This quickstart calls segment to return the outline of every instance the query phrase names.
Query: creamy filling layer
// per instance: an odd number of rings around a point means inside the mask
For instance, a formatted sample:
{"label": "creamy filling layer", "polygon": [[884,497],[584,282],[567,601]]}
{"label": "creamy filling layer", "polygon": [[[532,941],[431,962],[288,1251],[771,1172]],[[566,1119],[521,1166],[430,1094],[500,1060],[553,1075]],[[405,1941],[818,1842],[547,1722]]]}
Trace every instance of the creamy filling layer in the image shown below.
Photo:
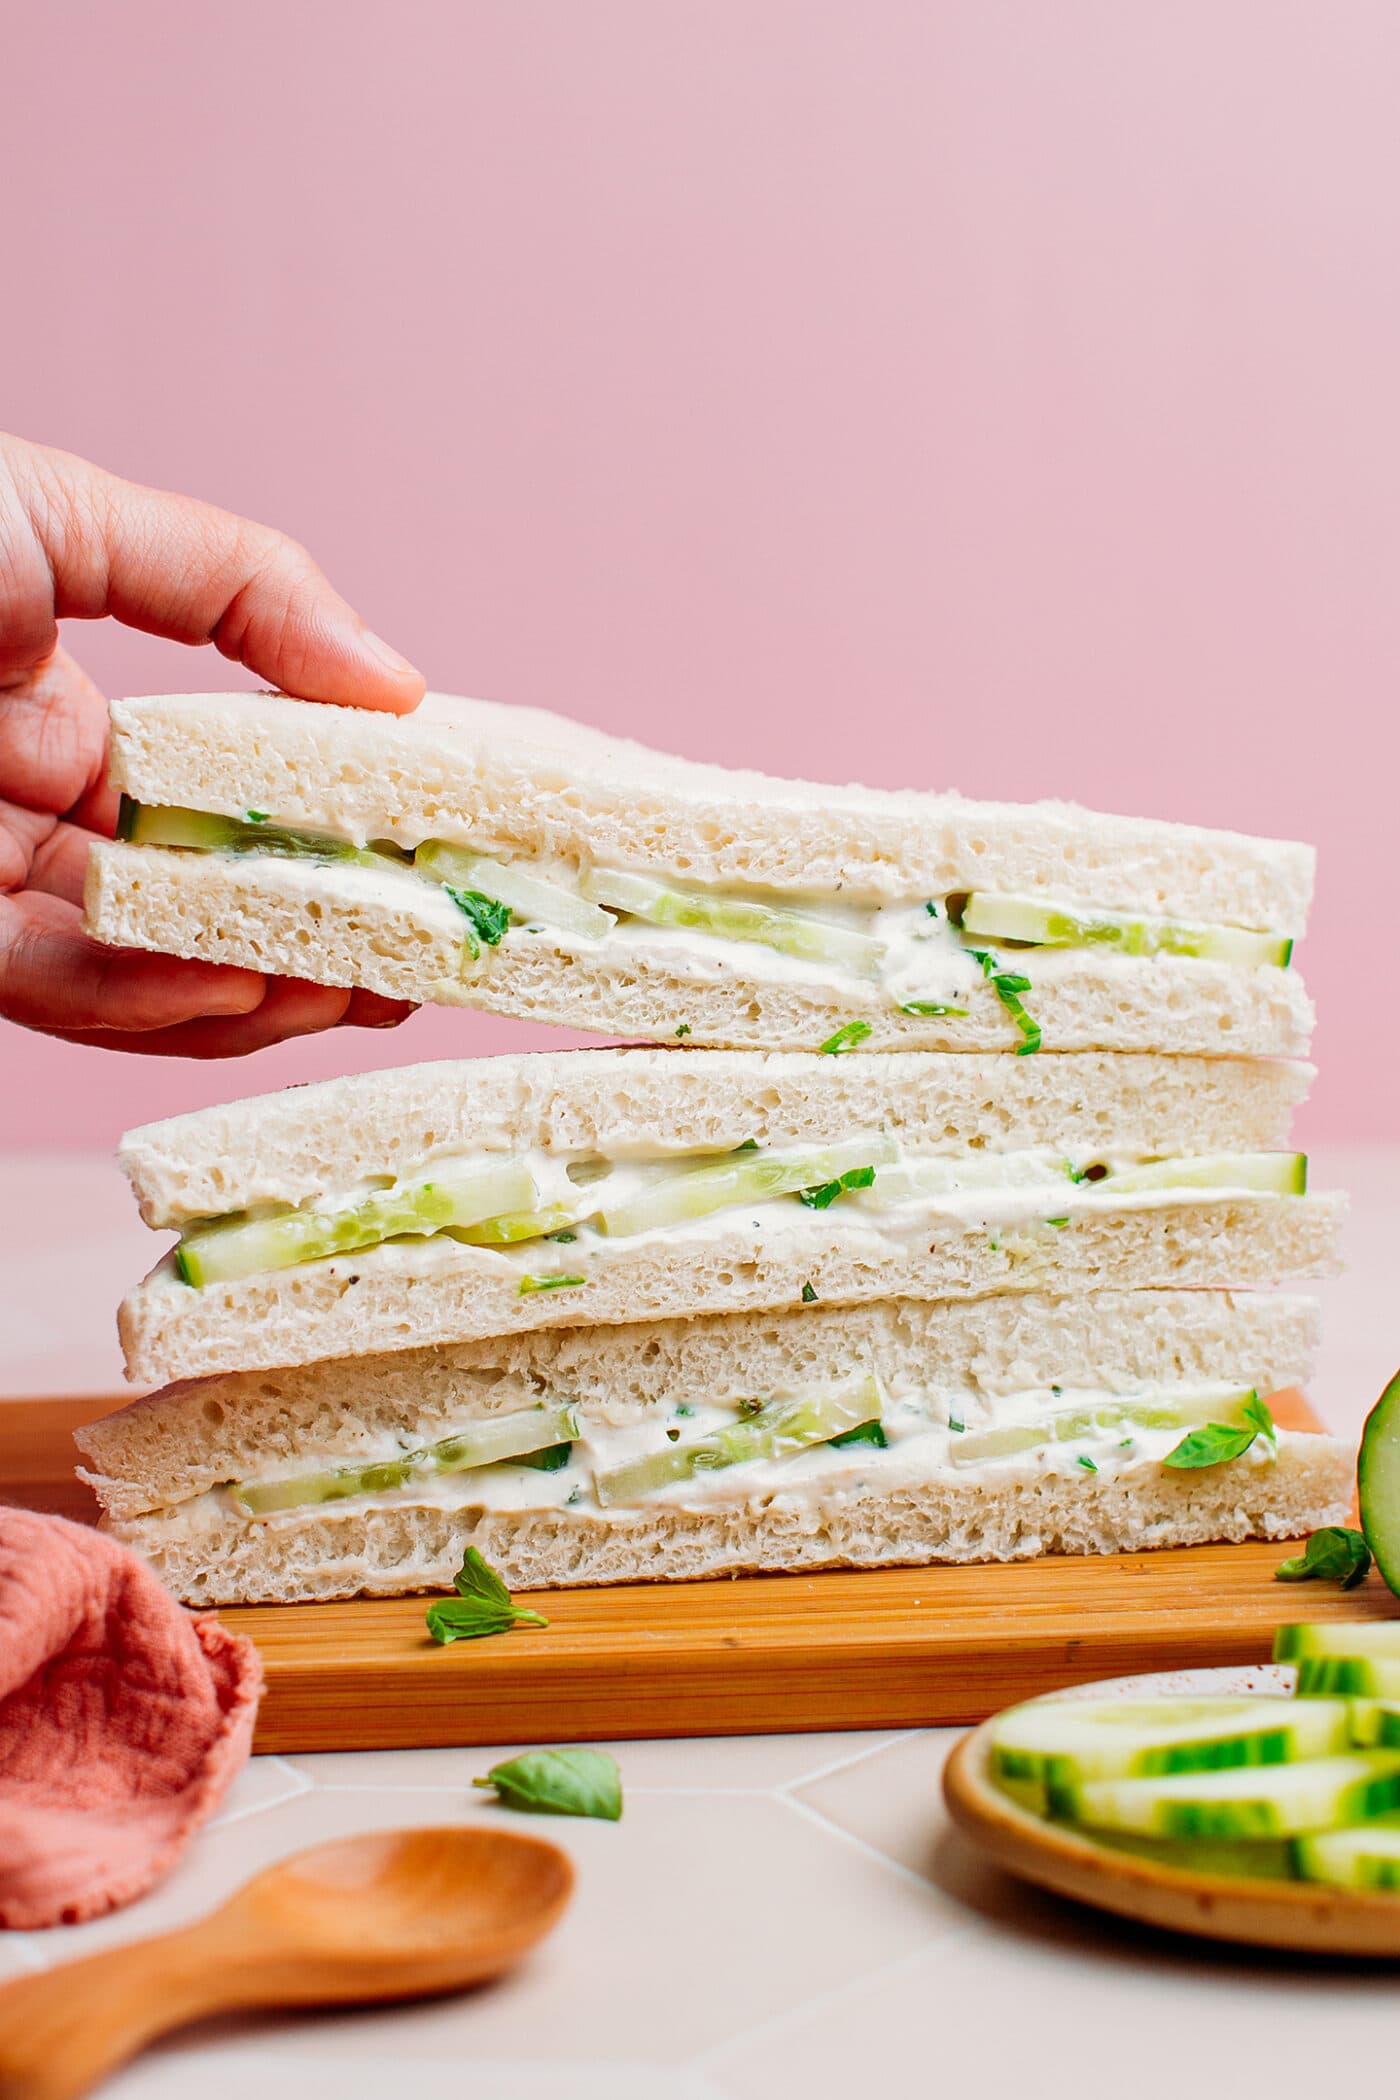
{"label": "creamy filling layer", "polygon": [[1257,1446],[1268,1456],[1274,1434],[1253,1390],[1221,1382],[1126,1396],[1095,1387],[1032,1387],[989,1404],[981,1393],[944,1388],[936,1395],[913,1383],[889,1390],[867,1372],[838,1383],[782,1395],[673,1408],[619,1428],[584,1419],[566,1398],[463,1423],[452,1435],[424,1443],[408,1430],[360,1439],[353,1456],[300,1457],[215,1488],[177,1508],[209,1520],[232,1513],[270,1526],[333,1504],[361,1511],[423,1505],[521,1514],[571,1509],[604,1514],[652,1507],[690,1510],[761,1505],[786,1496],[816,1501],[947,1480],[989,1484],[1053,1477],[1087,1479],[1131,1466],[1169,1463],[1187,1438],[1215,1437],[1213,1463],[1229,1463]]}
{"label": "creamy filling layer", "polygon": [[974,1000],[995,997],[1020,1034],[1022,1054],[1040,1047],[1027,959],[1089,949],[1107,964],[1123,956],[1176,955],[1248,968],[1288,966],[1293,940],[1272,930],[1184,922],[1043,898],[972,892],[888,904],[847,892],[801,895],[709,888],[643,873],[551,860],[497,858],[434,838],[413,846],[301,832],[258,810],[233,817],[126,802],[118,834],[138,844],[233,855],[264,854],[343,867],[359,895],[423,909],[430,891],[445,923],[461,940],[461,974],[468,979],[489,969],[493,952],[543,940],[576,954],[619,939],[641,943],[676,974],[696,983],[742,977],[821,979],[840,991],[876,987],[889,1005],[912,1016],[966,1017]]}
{"label": "creamy filling layer", "polygon": [[889,1133],[876,1131],[817,1146],[761,1148],[753,1141],[730,1153],[617,1159],[533,1151],[443,1158],[398,1180],[330,1193],[298,1207],[198,1221],[183,1234],[173,1258],[183,1282],[197,1288],[395,1243],[443,1237],[493,1252],[517,1278],[519,1294],[585,1286],[589,1259],[606,1242],[681,1238],[745,1225],[761,1238],[810,1228],[814,1217],[887,1245],[922,1234],[939,1220],[994,1233],[1029,1224],[1065,1229],[1102,1208],[1141,1209],[1194,1201],[1302,1194],[1308,1185],[1305,1155],[1279,1152],[1151,1160],[1136,1156],[1098,1156],[1077,1160],[1051,1150],[938,1154],[911,1152]]}

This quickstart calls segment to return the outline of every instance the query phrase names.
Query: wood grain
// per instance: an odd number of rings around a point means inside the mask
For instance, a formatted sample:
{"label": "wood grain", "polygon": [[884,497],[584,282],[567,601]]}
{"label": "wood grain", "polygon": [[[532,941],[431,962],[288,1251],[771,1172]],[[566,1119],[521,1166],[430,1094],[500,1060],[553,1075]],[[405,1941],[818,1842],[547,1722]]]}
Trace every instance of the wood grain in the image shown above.
{"label": "wood grain", "polygon": [[[550,1617],[550,1627],[440,1649],[425,1636],[422,1598],[231,1608],[221,1618],[256,1639],[268,1672],[256,1748],[272,1752],[938,1725],[979,1720],[1007,1704],[1071,1682],[1142,1671],[1266,1661],[1276,1625],[1300,1616],[1359,1620],[1391,1616],[1395,1604],[1376,1581],[1350,1595],[1316,1584],[1305,1595],[1272,1579],[1286,1547],[1246,1543],[1107,1557],[1050,1558],[1006,1565],[853,1571],[554,1592],[531,1600]],[[71,1479],[71,1429],[121,1403],[89,1401],[0,1402],[0,1476],[10,1499],[80,1517],[91,1514],[91,1496]],[[1301,1395],[1271,1402],[1286,1427],[1318,1427]]]}

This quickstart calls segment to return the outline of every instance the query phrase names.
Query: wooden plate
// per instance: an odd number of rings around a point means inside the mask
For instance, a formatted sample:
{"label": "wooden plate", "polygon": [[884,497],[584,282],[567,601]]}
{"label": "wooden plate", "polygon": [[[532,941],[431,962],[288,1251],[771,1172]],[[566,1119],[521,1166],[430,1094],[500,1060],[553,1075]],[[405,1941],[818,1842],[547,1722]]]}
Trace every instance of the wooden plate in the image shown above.
{"label": "wooden plate", "polygon": [[[1102,1848],[1063,1824],[1049,1823],[1022,1808],[992,1784],[990,1776],[991,1721],[964,1737],[946,1763],[943,1785],[948,1811],[961,1830],[1007,1871],[1054,1893],[1158,1927],[1212,1938],[1307,1952],[1400,1959],[1400,1894],[1352,1892],[1311,1884],[1190,1873]],[[1283,1688],[1287,1672],[1223,1669],[1149,1675],[1076,1688],[1075,1697],[1227,1694]]]}

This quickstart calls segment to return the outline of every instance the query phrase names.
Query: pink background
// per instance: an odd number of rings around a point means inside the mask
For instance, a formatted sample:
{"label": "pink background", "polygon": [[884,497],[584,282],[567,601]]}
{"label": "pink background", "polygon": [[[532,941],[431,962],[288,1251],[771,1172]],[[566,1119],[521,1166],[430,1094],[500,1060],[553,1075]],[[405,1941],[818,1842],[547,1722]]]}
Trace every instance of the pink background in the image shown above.
{"label": "pink background", "polygon": [[[1043,0],[502,0],[496,3],[124,0],[121,6],[7,10],[0,423],[283,525],[306,541],[364,613],[443,686],[559,708],[687,752],[789,772],[1088,803],[1315,839],[1323,851],[1319,904],[1302,965],[1323,1009],[1312,1137],[1400,1136],[1392,1068],[1400,995],[1391,924],[1400,653],[1400,10],[1391,1]],[[428,1013],[394,1036],[348,1031],[236,1065],[198,1066],[72,1050],[0,1025],[0,1145],[107,1145],[128,1121],[344,1067],[547,1041],[541,1030]],[[101,628],[67,637],[111,691],[220,685],[234,676],[216,659]]]}

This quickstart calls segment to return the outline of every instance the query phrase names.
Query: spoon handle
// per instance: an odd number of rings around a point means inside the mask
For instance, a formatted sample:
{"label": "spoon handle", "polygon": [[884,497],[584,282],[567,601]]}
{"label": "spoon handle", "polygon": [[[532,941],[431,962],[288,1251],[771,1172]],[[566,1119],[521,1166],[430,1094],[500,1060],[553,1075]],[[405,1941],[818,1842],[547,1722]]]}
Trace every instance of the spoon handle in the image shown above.
{"label": "spoon handle", "polygon": [[108,1950],[0,1988],[0,2100],[74,2100],[163,2031],[194,2019],[222,2003],[216,1935],[205,1924]]}

